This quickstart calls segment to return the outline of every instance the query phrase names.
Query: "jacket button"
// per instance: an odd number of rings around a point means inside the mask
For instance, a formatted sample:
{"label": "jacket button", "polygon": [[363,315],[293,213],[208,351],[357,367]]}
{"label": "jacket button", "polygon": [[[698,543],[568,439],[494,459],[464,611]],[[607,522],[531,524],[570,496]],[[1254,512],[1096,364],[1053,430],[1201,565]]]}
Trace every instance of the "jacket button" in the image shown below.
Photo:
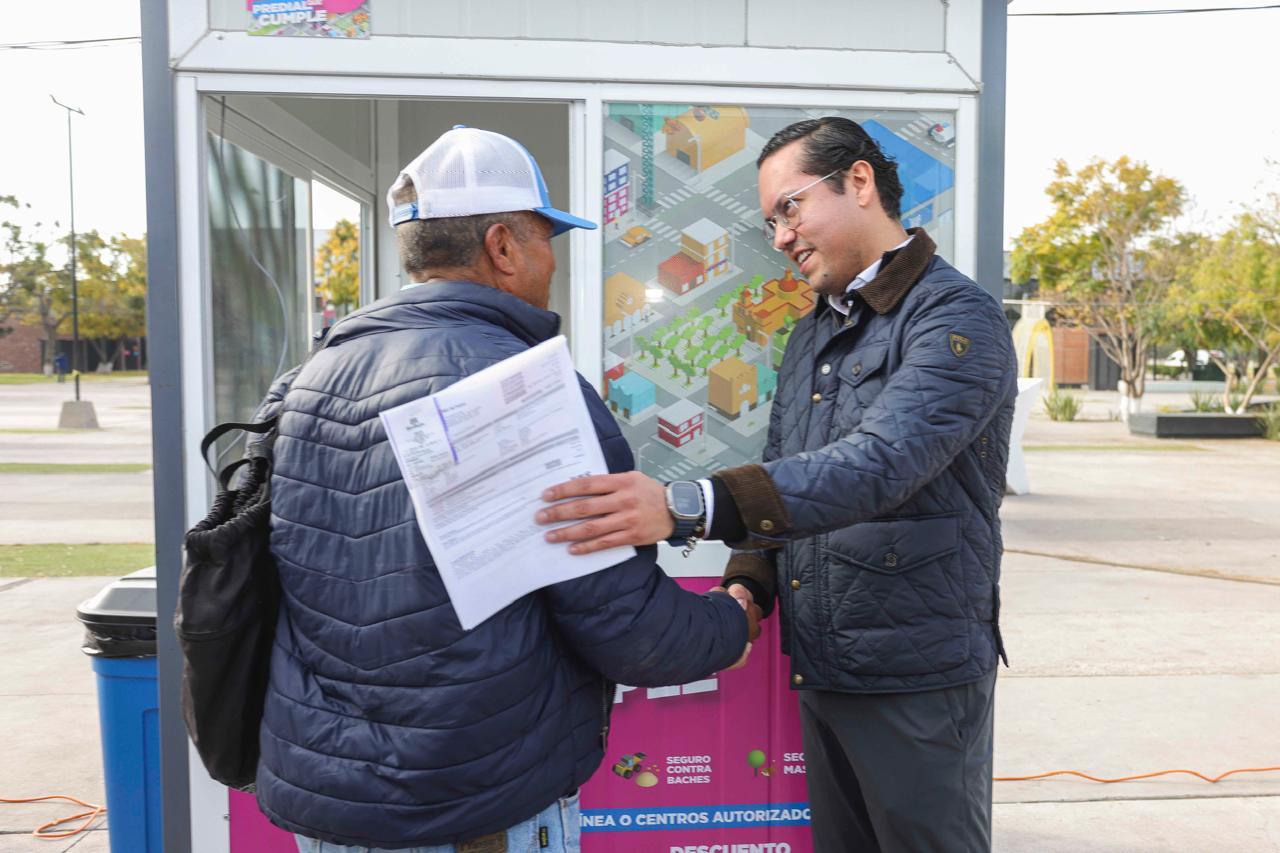
{"label": "jacket button", "polygon": [[821,393],[814,393],[811,398],[813,403],[817,403],[821,401],[822,397]]}
{"label": "jacket button", "polygon": [[794,579],[790,581],[791,588],[797,590],[801,588],[801,582],[797,579]]}
{"label": "jacket button", "polygon": [[792,680],[795,685],[799,685],[803,684],[803,676],[799,674],[794,674]]}
{"label": "jacket button", "polygon": [[862,367],[861,363],[857,363],[852,366],[851,371],[852,375],[857,376],[862,372]]}
{"label": "jacket button", "polygon": [[759,522],[759,527],[762,531],[767,532],[771,531],[774,526],[772,521],[768,519],[764,519]]}
{"label": "jacket button", "polygon": [[897,554],[891,551],[884,556],[884,564],[888,567],[892,568],[898,566],[899,558]]}
{"label": "jacket button", "polygon": [[821,373],[824,375],[828,375],[832,369],[830,364],[823,364],[821,368]]}
{"label": "jacket button", "polygon": [[988,437],[984,434],[979,441],[984,445],[988,443]]}

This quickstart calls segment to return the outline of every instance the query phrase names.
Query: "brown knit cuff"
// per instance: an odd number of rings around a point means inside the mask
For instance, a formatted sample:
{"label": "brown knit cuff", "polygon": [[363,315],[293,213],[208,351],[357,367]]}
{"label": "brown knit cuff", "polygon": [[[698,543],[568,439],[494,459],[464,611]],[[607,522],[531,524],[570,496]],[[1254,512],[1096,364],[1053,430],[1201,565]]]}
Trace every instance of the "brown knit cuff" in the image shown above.
{"label": "brown knit cuff", "polygon": [[791,528],[784,504],[771,479],[762,466],[750,464],[717,471],[712,477],[722,482],[734,500],[740,516],[748,531],[747,541],[740,543],[726,543],[736,548],[778,548],[784,543],[776,538],[786,533]]}
{"label": "brown knit cuff", "polygon": [[727,586],[728,582],[736,578],[747,578],[758,584],[763,592],[771,599],[776,595],[776,573],[774,564],[771,560],[758,553],[739,553],[732,554],[725,568],[722,579],[722,584]]}

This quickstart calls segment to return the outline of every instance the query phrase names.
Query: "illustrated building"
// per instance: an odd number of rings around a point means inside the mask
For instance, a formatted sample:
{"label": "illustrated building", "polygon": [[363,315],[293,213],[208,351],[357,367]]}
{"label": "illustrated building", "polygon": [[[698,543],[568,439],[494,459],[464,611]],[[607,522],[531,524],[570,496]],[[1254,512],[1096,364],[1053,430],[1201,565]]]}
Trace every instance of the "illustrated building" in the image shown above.
{"label": "illustrated building", "polygon": [[609,387],[612,381],[619,379],[626,373],[626,367],[623,358],[612,352],[606,351],[604,355],[604,371],[605,391],[604,398],[608,400]]}
{"label": "illustrated building", "polygon": [[708,373],[708,403],[727,418],[736,418],[757,405],[758,398],[757,387],[758,378],[756,368],[735,357],[731,356],[711,367]]}
{"label": "illustrated building", "polygon": [[682,399],[659,412],[657,437],[673,447],[679,448],[693,441],[705,431],[705,412],[701,407],[687,399]]}
{"label": "illustrated building", "polygon": [[604,283],[604,324],[607,330],[617,334],[630,329],[640,318],[642,310],[645,306],[645,287],[643,283],[628,274],[619,272],[608,277]]}
{"label": "illustrated building", "polygon": [[626,372],[620,377],[608,382],[606,398],[611,409],[616,413],[620,412],[624,418],[629,418],[634,414],[642,411],[656,404],[656,387],[652,382],[639,374],[632,372]]}
{"label": "illustrated building", "polygon": [[695,107],[677,116],[667,119],[664,125],[666,137],[665,153],[702,172],[745,148],[749,117],[744,107],[718,105],[714,107]]}
{"label": "illustrated building", "polygon": [[608,224],[624,216],[630,209],[630,162],[626,155],[614,149],[608,149],[604,156],[604,183],[603,222]]}
{"label": "illustrated building", "polygon": [[728,231],[707,218],[703,218],[681,231],[681,251],[700,264],[707,279],[715,278],[729,271],[730,263],[730,236]]}
{"label": "illustrated building", "polygon": [[757,405],[772,401],[777,385],[777,371],[762,363],[756,363],[756,397]]}
{"label": "illustrated building", "polygon": [[745,289],[733,308],[733,322],[740,332],[750,341],[762,347],[769,346],[771,337],[783,326],[787,318],[797,321],[813,309],[814,299],[812,291],[788,269],[782,278],[764,283],[762,295],[759,301],[752,301],[749,291]]}
{"label": "illustrated building", "polygon": [[700,263],[681,251],[660,263],[658,269],[658,280],[661,285],[676,294],[681,295],[689,292],[707,281],[706,276]]}

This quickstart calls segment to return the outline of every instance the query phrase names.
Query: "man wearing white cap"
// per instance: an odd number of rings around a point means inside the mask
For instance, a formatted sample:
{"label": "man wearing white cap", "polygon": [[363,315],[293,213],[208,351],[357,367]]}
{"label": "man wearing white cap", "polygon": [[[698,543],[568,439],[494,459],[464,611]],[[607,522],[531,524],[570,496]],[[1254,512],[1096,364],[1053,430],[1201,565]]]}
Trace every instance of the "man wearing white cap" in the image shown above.
{"label": "man wearing white cap", "polygon": [[[273,482],[272,548],[284,593],[262,729],[256,796],[267,818],[296,835],[301,853],[397,850],[485,853],[579,850],[578,790],[604,758],[615,683],[650,685],[685,683],[729,667],[744,656],[756,619],[723,591],[698,596],[682,590],[656,566],[652,547],[609,569],[526,595],[469,632],[461,629],[417,524],[409,496],[378,418],[379,411],[422,397],[557,334],[560,318],[546,310],[555,265],[550,239],[568,229],[596,225],[551,207],[537,164],[517,142],[496,133],[461,127],[450,130],[405,168],[387,197],[401,258],[412,285],[343,319],[330,331],[327,345],[299,371],[281,405]],[[612,472],[631,470],[632,456],[606,408],[584,380],[581,387]]]}

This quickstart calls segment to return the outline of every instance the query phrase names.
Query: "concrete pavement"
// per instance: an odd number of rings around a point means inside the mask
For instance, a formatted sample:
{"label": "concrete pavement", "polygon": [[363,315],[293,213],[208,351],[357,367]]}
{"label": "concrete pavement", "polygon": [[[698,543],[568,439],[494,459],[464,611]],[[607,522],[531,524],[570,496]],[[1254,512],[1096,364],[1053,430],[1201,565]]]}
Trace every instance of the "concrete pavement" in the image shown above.
{"label": "concrete pavement", "polygon": [[[72,383],[0,386],[0,463],[151,464],[150,390],[145,378],[94,379],[81,381],[82,399],[93,401],[101,431],[56,431],[61,402],[74,398]],[[151,542],[154,538],[151,471],[132,473],[90,474],[0,474],[0,545],[52,543],[70,544]]]}

